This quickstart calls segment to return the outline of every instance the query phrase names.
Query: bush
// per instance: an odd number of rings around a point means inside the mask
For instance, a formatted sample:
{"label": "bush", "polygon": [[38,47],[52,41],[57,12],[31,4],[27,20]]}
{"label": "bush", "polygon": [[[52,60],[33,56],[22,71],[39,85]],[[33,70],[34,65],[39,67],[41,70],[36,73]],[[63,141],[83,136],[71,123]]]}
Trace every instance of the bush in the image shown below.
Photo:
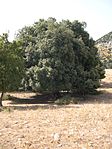
{"label": "bush", "polygon": [[78,102],[79,102],[77,98],[72,97],[68,95],[67,95],[65,96],[64,96],[60,98],[58,98],[55,102],[55,104],[59,105],[63,105],[74,104],[78,104]]}
{"label": "bush", "polygon": [[3,101],[8,100],[16,99],[16,98],[6,93],[7,94],[4,94],[2,99]]}

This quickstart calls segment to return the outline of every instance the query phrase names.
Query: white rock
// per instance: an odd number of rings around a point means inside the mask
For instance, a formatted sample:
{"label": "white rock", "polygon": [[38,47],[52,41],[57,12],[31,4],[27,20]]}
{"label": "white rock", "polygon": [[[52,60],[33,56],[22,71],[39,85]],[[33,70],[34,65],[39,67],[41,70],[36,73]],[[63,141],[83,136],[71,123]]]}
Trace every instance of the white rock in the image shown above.
{"label": "white rock", "polygon": [[18,141],[22,141],[22,139],[20,138],[18,138]]}
{"label": "white rock", "polygon": [[74,130],[72,129],[70,130],[69,131],[69,135],[73,135],[74,134]]}
{"label": "white rock", "polygon": [[62,144],[58,144],[57,147],[62,147]]}
{"label": "white rock", "polygon": [[60,134],[59,133],[55,133],[53,137],[54,141],[59,141],[60,139]]}
{"label": "white rock", "polygon": [[26,124],[25,128],[29,128],[28,124],[27,126]]}
{"label": "white rock", "polygon": [[24,124],[28,124],[28,121],[24,121],[23,124],[24,126]]}

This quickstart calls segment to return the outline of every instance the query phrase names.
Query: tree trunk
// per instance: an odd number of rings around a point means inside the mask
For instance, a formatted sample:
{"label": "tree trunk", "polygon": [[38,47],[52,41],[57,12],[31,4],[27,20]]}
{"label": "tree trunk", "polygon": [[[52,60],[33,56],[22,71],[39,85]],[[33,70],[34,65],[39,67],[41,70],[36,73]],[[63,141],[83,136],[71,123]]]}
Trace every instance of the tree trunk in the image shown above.
{"label": "tree trunk", "polygon": [[0,107],[4,105],[2,105],[2,101],[4,93],[4,92],[1,93],[0,103]]}

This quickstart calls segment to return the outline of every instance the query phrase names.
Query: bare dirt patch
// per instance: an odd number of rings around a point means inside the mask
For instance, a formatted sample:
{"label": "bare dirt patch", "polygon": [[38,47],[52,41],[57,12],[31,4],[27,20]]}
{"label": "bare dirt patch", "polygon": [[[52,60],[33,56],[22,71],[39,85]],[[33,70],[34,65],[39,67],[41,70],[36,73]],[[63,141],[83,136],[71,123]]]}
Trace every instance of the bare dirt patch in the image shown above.
{"label": "bare dirt patch", "polygon": [[[103,93],[99,95],[90,96],[91,100],[74,105],[73,104],[65,106],[58,106],[53,104],[50,99],[46,104],[43,97],[42,102],[37,102],[32,100],[32,102],[26,104],[25,102],[28,98],[32,99],[36,95],[33,93],[13,93],[14,96],[24,100],[22,101],[24,102],[4,101],[3,103],[6,107],[10,107],[10,110],[7,109],[1,112],[0,113],[0,149],[101,149],[112,149],[112,70],[106,70],[106,78],[102,80],[102,85],[100,89]],[[40,98],[41,100],[41,96],[39,94]]]}

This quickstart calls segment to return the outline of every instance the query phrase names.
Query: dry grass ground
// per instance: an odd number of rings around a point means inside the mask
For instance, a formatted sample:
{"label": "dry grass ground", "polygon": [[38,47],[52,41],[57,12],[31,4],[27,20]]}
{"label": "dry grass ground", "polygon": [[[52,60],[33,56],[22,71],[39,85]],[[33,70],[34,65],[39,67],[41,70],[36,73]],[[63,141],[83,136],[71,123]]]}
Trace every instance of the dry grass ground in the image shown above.
{"label": "dry grass ground", "polygon": [[[35,104],[33,102],[25,104],[25,102],[19,103],[14,103],[14,101],[4,101],[3,104],[8,107],[8,106],[11,108],[0,112],[0,149],[112,149],[112,70],[106,70],[106,78],[102,82],[102,87],[98,90],[102,90],[103,94],[88,97],[88,101],[84,102],[74,105],[73,104],[64,106],[57,106],[53,104],[45,103],[46,104],[41,103]],[[30,93],[22,94],[18,93],[12,95],[22,98],[29,98],[29,96],[34,96],[34,93]]]}

